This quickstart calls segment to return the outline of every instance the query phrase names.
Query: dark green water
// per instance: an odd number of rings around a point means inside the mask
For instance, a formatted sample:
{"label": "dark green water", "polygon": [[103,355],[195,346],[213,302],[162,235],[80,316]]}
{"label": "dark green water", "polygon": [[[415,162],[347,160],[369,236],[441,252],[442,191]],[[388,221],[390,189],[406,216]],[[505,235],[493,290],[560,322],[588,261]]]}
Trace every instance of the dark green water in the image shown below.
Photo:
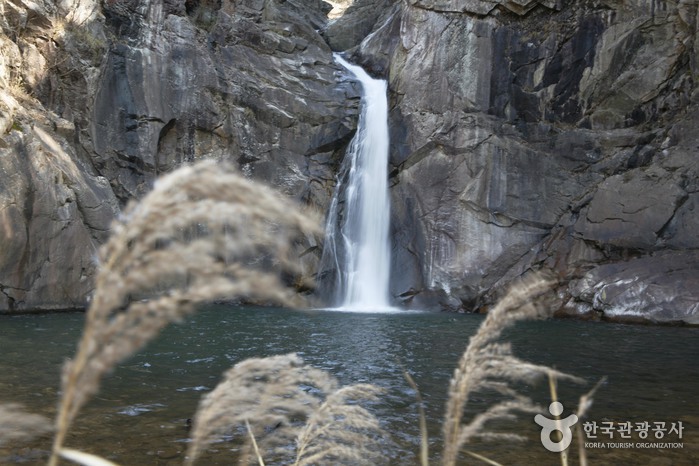
{"label": "dark green water", "polygon": [[[312,366],[330,371],[344,384],[370,382],[388,389],[383,401],[370,406],[394,438],[386,448],[395,465],[417,465],[419,426],[414,395],[402,378],[406,368],[420,387],[426,405],[432,448],[438,457],[440,423],[450,376],[469,339],[483,320],[481,316],[428,313],[362,314],[340,312],[226,308],[222,306],[207,308],[183,324],[169,327],[161,337],[107,378],[98,397],[87,406],[77,420],[66,445],[104,456],[123,465],[181,465],[187,440],[186,419],[193,417],[199,397],[214,387],[225,369],[246,358],[297,352]],[[560,384],[559,397],[568,413],[576,408],[579,397],[605,374],[609,381],[600,389],[587,419],[598,422],[684,422],[683,438],[667,434],[662,441],[683,443],[683,448],[588,448],[589,464],[688,465],[699,464],[699,360],[699,328],[648,327],[571,321],[523,322],[506,333],[520,359],[550,365],[585,378],[589,385]],[[53,417],[57,401],[59,369],[64,359],[72,355],[83,324],[83,314],[53,314],[29,316],[0,316],[0,402],[20,402],[32,411]],[[471,448],[505,464],[532,465],[560,464],[558,456],[545,450],[539,441],[540,428],[528,414],[516,421],[499,426],[530,438],[526,443],[475,444]],[[0,464],[44,464],[51,439],[46,438],[27,444],[0,449]],[[231,453],[224,443],[199,464],[232,464]],[[520,388],[544,406],[548,405],[548,386],[544,380],[536,386]],[[487,395],[477,395],[469,405],[468,414],[478,411],[493,400]],[[617,434],[611,440],[600,435],[598,441],[623,441]]]}

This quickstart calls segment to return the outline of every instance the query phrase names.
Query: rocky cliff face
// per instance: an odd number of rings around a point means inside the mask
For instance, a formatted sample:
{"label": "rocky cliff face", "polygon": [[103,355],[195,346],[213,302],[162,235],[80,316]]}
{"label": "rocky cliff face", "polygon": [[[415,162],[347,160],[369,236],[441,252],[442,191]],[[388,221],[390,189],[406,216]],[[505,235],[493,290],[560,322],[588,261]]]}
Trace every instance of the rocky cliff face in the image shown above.
{"label": "rocky cliff face", "polygon": [[646,1],[544,2],[410,0],[393,4],[380,18],[349,9],[345,16],[372,25],[372,33],[360,43],[349,43],[356,59],[389,81],[391,96],[394,263],[393,294],[418,306],[437,303],[456,309],[485,308],[503,285],[532,270],[551,270],[559,280],[560,313],[614,319],[699,322],[699,263],[697,257],[699,218],[696,214],[699,139],[694,129],[699,122],[697,83],[699,58],[697,2]]}
{"label": "rocky cliff face", "polygon": [[[82,308],[91,288],[95,265],[93,258],[97,245],[105,239],[111,220],[118,210],[118,204],[108,179],[95,170],[87,155],[74,143],[86,116],[73,118],[73,111],[86,103],[88,97],[84,89],[94,83],[89,45],[66,39],[65,21],[58,20],[62,11],[52,3],[18,2],[0,3],[0,151],[0,312],[35,308],[48,309]],[[84,19],[85,11],[75,11],[76,20]],[[60,86],[63,81],[73,81],[73,87]],[[71,49],[69,53],[58,53],[59,48]],[[56,107],[59,111],[48,111],[46,107]]]}
{"label": "rocky cliff face", "polygon": [[[699,19],[696,2],[651,0],[558,2],[554,0],[358,0],[335,22],[327,23],[328,6],[319,0],[10,0],[0,3],[0,237],[0,311],[82,307],[91,287],[94,251],[108,231],[110,221],[128,199],[140,196],[158,174],[203,156],[235,160],[247,175],[275,184],[291,196],[324,210],[328,205],[342,151],[354,130],[358,90],[332,61],[331,50],[348,50],[355,60],[389,81],[392,137],[391,169],[393,253],[392,295],[407,305],[470,311],[486,307],[504,285],[533,270],[547,270],[559,279],[560,313],[599,318],[699,322],[699,220],[694,209],[699,201],[698,125]],[[303,256],[310,274],[316,265],[316,253]],[[308,250],[318,252],[312,238]]]}
{"label": "rocky cliff face", "polygon": [[[341,149],[351,137],[356,123],[358,91],[353,83],[344,80],[320,31],[326,24],[330,7],[319,0],[178,0],[38,1],[13,0],[0,4],[2,20],[0,51],[0,164],[4,173],[0,183],[0,312],[83,307],[92,285],[95,250],[104,239],[112,219],[127,200],[141,196],[156,176],[184,162],[206,157],[236,161],[245,174],[272,184],[298,200],[322,209],[329,203]],[[310,275],[315,268],[315,254],[303,255]],[[315,249],[312,237],[304,248]]]}

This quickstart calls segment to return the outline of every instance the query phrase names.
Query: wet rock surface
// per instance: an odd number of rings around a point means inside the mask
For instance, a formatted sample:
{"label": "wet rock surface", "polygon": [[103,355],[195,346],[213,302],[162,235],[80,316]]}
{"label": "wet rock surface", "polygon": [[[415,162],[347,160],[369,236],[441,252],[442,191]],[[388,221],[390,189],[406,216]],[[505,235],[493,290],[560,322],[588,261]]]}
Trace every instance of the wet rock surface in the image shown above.
{"label": "wet rock surface", "polygon": [[471,311],[488,306],[503,286],[534,270],[549,270],[560,280],[561,314],[585,314],[615,320],[633,319],[660,322],[696,322],[697,286],[692,276],[698,273],[695,207],[699,141],[693,128],[697,123],[697,6],[691,2],[601,2],[564,5],[553,2],[529,2],[516,12],[507,2],[488,2],[417,0],[397,3],[355,51],[354,58],[389,81],[391,98],[394,264],[393,294],[412,305]]}
{"label": "wet rock surface", "polygon": [[[332,194],[335,172],[356,124],[359,88],[344,77],[320,31],[326,26],[329,6],[319,0],[258,1],[178,0],[82,2],[20,1],[2,3],[0,78],[2,82],[0,160],[5,175],[0,185],[0,210],[3,216],[0,261],[0,312],[83,307],[93,284],[95,250],[104,239],[112,219],[126,202],[145,194],[156,176],[187,162],[208,158],[234,161],[246,175],[269,183],[305,204],[324,210]],[[317,254],[303,256],[309,275],[314,272]],[[300,248],[317,252],[313,238]]]}
{"label": "wet rock surface", "polygon": [[[556,1],[462,0],[356,1],[339,20],[327,21],[330,6],[318,0],[127,0],[98,2],[14,0],[0,3],[0,213],[0,311],[84,307],[94,275],[94,254],[123,203],[143,195],[157,175],[204,156],[235,161],[247,175],[274,185],[301,202],[327,210],[344,149],[355,129],[359,90],[333,62],[332,51],[348,50],[351,59],[389,81],[393,265],[392,295],[406,306],[471,312],[487,308],[505,285],[535,270],[545,270],[558,278],[559,314],[618,320],[696,323],[699,182],[698,14],[696,1],[615,1],[565,3]],[[314,272],[321,247],[310,238],[303,259],[309,274]]]}

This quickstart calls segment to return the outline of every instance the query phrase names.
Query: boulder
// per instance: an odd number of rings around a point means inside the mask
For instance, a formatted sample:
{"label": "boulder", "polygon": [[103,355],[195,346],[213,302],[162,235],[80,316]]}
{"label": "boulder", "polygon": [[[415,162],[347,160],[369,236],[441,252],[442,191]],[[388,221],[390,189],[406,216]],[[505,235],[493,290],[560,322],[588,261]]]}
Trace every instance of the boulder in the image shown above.
{"label": "boulder", "polygon": [[571,281],[569,288],[571,298],[564,308],[562,312],[577,315],[592,314],[607,320],[626,322],[680,323],[699,324],[699,276],[696,272],[699,267],[699,252],[663,251],[658,253],[626,261],[599,265],[587,272],[582,278]]}

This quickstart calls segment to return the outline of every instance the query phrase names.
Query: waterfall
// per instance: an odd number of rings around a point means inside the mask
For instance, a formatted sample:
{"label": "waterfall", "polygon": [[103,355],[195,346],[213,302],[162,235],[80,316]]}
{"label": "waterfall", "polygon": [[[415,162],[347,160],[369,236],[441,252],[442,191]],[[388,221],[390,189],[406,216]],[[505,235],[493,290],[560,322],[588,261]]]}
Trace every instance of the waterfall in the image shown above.
{"label": "waterfall", "polygon": [[376,311],[390,309],[388,292],[390,260],[389,230],[390,208],[388,189],[388,151],[389,147],[387,89],[386,81],[371,78],[361,67],[350,64],[336,54],[335,59],[356,77],[362,86],[361,110],[356,133],[348,149],[344,163],[344,177],[340,177],[329,211],[326,232],[326,243],[323,260],[326,267],[334,268],[336,278],[333,292],[334,304],[344,309],[359,311]]}

